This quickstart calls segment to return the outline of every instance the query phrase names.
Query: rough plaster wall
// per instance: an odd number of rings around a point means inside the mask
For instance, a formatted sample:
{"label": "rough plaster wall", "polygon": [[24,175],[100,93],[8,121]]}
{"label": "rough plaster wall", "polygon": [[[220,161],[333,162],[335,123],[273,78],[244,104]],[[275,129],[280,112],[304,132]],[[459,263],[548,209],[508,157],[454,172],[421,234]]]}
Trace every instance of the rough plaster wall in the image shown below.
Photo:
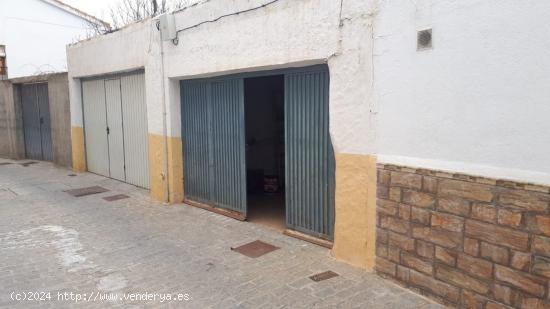
{"label": "rough plaster wall", "polygon": [[[482,175],[546,183],[550,183],[550,124],[548,120],[550,89],[550,59],[546,54],[550,47],[550,24],[546,21],[550,11],[550,1],[534,1],[494,0],[487,1],[471,0],[462,1],[396,0],[384,2],[375,23],[375,41],[374,64],[376,104],[379,108],[377,118],[377,151],[381,161],[431,168],[438,168]],[[433,26],[433,50],[416,52],[416,30]]]}
{"label": "rough plaster wall", "polygon": [[71,150],[72,152],[71,139],[70,112],[68,86],[67,74],[57,74],[48,79],[48,88],[49,104],[51,120],[51,127],[54,163],[64,166],[72,166]]}

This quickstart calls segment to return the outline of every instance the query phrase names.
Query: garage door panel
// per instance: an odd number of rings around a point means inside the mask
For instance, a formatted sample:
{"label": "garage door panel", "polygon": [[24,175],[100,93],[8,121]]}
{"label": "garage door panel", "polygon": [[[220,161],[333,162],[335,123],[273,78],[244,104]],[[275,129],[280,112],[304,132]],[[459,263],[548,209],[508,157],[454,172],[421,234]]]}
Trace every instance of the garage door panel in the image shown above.
{"label": "garage door panel", "polygon": [[120,82],[122,109],[122,117],[124,137],[124,149],[126,164],[126,182],[145,188],[150,188],[149,167],[148,134],[147,111],[145,97],[145,83],[144,74],[134,74],[120,77]]}
{"label": "garage door panel", "polygon": [[40,119],[36,88],[36,84],[25,84],[21,86],[21,100],[23,115],[25,149],[26,157],[30,159],[41,160],[42,158],[41,138],[40,127]]}
{"label": "garage door panel", "polygon": [[53,160],[53,152],[51,130],[51,123],[49,103],[48,88],[48,83],[41,83],[36,85],[37,97],[40,116],[40,130],[41,136],[42,156],[42,160],[51,161]]}
{"label": "garage door panel", "polygon": [[88,171],[109,177],[109,164],[108,141],[106,131],[107,123],[105,107],[105,93],[104,80],[91,80],[82,82],[82,89],[85,133],[86,155]]}
{"label": "garage door panel", "polygon": [[244,87],[242,79],[231,79],[222,81],[213,82],[211,86],[212,140],[212,194],[211,198],[215,206],[232,210],[246,215],[246,175],[244,115]]}
{"label": "garage door panel", "polygon": [[181,88],[182,104],[182,139],[184,158],[184,188],[186,198],[197,202],[206,203],[210,203],[210,165],[209,134],[210,130],[208,125],[208,99],[210,95],[210,86],[207,82],[199,81],[184,81]]}
{"label": "garage door panel", "polygon": [[124,166],[124,148],[125,148],[123,136],[122,108],[121,103],[120,79],[110,79],[105,81],[105,98],[106,112],[108,132],[107,136],[108,140],[109,158],[109,167],[110,177],[119,180],[124,181],[126,180]]}
{"label": "garage door panel", "polygon": [[334,156],[329,134],[328,102],[329,76],[327,70],[295,73],[285,75],[285,114],[286,174],[287,187],[286,194],[286,215],[288,227],[315,236],[329,239],[333,238],[334,212]]}

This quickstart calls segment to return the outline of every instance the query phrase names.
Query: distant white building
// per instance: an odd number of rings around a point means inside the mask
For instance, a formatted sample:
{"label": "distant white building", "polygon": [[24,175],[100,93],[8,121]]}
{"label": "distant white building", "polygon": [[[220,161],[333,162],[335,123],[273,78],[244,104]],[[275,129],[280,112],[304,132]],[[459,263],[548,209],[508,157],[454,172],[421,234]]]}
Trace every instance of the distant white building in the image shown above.
{"label": "distant white building", "polygon": [[66,56],[66,45],[86,37],[91,24],[109,26],[104,22],[57,0],[1,0],[0,5],[0,79],[12,78],[46,73],[67,71]]}

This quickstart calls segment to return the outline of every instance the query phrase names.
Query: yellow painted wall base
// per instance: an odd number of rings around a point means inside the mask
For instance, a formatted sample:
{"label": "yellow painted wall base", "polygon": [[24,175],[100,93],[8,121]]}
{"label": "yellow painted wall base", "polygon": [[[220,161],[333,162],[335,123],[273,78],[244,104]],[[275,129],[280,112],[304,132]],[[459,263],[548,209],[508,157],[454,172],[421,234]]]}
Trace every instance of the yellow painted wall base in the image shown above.
{"label": "yellow painted wall base", "polygon": [[177,137],[168,137],[168,148],[169,178],[169,199],[171,203],[178,203],[183,202],[184,195],[183,188],[183,163],[182,146],[182,142],[181,138]]}
{"label": "yellow painted wall base", "polygon": [[74,172],[83,172],[87,170],[86,161],[85,148],[84,135],[84,131],[82,127],[71,127],[72,156],[72,164]]}
{"label": "yellow painted wall base", "polygon": [[152,198],[161,201],[166,201],[166,181],[168,177],[169,192],[168,201],[171,203],[178,203],[183,201],[183,166],[182,145],[181,138],[177,137],[168,137],[167,141],[168,155],[168,176],[165,175],[164,140],[163,135],[149,134],[149,161],[150,183],[150,194]]}
{"label": "yellow painted wall base", "polygon": [[166,201],[165,194],[166,178],[164,174],[164,168],[165,164],[164,157],[164,137],[161,135],[153,134],[149,134],[149,163],[150,185],[150,194],[152,198],[161,201]]}
{"label": "yellow painted wall base", "polygon": [[340,260],[369,271],[374,269],[375,262],[376,218],[376,156],[347,154],[339,153],[336,157],[335,223],[334,246],[332,252],[336,259]]}

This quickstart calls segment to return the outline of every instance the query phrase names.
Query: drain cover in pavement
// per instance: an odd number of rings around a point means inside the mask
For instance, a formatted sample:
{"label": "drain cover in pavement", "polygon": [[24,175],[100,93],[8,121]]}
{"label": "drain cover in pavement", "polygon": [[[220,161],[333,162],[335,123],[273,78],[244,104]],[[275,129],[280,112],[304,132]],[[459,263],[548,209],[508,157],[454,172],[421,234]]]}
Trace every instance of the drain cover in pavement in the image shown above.
{"label": "drain cover in pavement", "polygon": [[93,186],[91,187],[87,187],[75,189],[67,190],[65,192],[76,197],[86,196],[89,195],[101,193],[109,191],[109,190],[102,187],[97,186]]}
{"label": "drain cover in pavement", "polygon": [[314,281],[317,282],[333,278],[338,276],[340,275],[332,271],[327,271],[322,273],[321,273],[310,276],[309,278]]}
{"label": "drain cover in pavement", "polygon": [[13,163],[10,162],[2,162],[1,161],[0,166],[5,165],[9,165]]}
{"label": "drain cover in pavement", "polygon": [[103,197],[104,200],[109,201],[114,201],[129,198],[129,196],[124,194],[120,194],[111,196]]}
{"label": "drain cover in pavement", "polygon": [[280,248],[258,240],[257,240],[250,243],[240,246],[236,248],[231,248],[231,250],[238,252],[244,255],[252,258],[256,258],[278,249]]}
{"label": "drain cover in pavement", "polygon": [[26,167],[30,165],[38,163],[39,162],[32,161],[28,161],[30,162],[26,162],[20,163],[20,165]]}
{"label": "drain cover in pavement", "polygon": [[78,176],[75,174],[69,174],[66,176],[73,177]]}

